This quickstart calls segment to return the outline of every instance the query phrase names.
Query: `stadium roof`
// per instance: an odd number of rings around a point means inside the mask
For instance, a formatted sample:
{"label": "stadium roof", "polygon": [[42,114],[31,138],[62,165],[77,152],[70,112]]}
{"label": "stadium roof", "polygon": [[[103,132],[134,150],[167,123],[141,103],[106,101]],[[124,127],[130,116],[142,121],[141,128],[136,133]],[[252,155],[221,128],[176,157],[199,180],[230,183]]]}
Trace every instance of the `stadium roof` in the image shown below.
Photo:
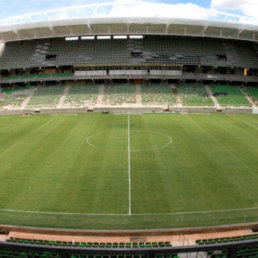
{"label": "stadium roof", "polygon": [[7,25],[0,27],[0,41],[3,42],[44,38],[49,38],[73,36],[102,35],[169,35],[192,36],[210,37],[223,38],[238,39],[258,42],[258,25],[251,25],[214,21],[207,21],[180,19],[160,18],[133,18],[104,18],[72,19],[35,22],[25,24]]}

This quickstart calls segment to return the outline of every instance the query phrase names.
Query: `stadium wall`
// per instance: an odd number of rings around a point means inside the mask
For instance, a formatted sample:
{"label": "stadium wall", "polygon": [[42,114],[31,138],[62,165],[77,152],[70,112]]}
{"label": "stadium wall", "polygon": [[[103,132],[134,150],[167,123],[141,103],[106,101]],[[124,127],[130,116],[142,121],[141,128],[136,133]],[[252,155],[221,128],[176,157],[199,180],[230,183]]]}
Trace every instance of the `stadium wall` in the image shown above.
{"label": "stadium wall", "polygon": [[238,113],[257,114],[253,108],[225,108],[217,109],[214,107],[170,107],[166,108],[158,107],[153,107],[107,107],[81,108],[47,109],[38,109],[32,110],[34,109],[18,110],[1,110],[0,115],[15,115],[19,114],[21,115],[44,114],[63,114],[86,113],[95,112],[98,113],[119,113],[130,114],[153,113],[216,113],[214,112],[236,114]]}

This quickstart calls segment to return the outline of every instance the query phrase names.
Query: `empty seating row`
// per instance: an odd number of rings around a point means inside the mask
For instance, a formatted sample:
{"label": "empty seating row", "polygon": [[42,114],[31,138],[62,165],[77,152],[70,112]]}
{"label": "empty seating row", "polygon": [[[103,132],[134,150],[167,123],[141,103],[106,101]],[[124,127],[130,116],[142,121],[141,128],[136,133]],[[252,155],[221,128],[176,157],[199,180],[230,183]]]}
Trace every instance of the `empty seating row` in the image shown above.
{"label": "empty seating row", "polygon": [[76,107],[93,106],[96,104],[98,95],[99,93],[99,85],[97,84],[79,84],[75,85],[71,85],[66,97],[65,100],[63,107],[69,108],[72,107]]}
{"label": "empty seating row", "polygon": [[41,240],[29,239],[15,238],[11,237],[11,238],[6,240],[6,241],[11,242],[27,244],[47,245],[56,246],[69,246],[78,247],[99,248],[145,248],[170,247],[173,245],[169,242],[118,242],[106,242],[108,243],[100,242],[77,242],[67,241]]}
{"label": "empty seating row", "polygon": [[212,106],[214,105],[211,99],[204,86],[199,84],[188,84],[184,83],[177,86],[177,91],[181,100],[183,105],[188,106]]}
{"label": "empty seating row", "polygon": [[213,93],[213,96],[215,96],[221,106],[230,107],[228,106],[243,107],[250,107],[251,105],[243,94],[237,86],[229,85],[211,85],[210,88]]}
{"label": "empty seating row", "polygon": [[55,86],[51,85],[53,86],[44,86],[38,87],[34,94],[31,98],[27,106],[29,108],[56,108],[57,105],[64,91],[65,87],[66,86]]}
{"label": "empty seating row", "polygon": [[42,78],[50,78],[52,76],[54,78],[68,77],[73,76],[73,73],[58,73],[54,74],[43,74],[33,75],[35,74],[21,75],[23,76],[15,75],[1,78],[4,80],[12,80],[25,79]]}
{"label": "empty seating row", "polygon": [[3,258],[12,258],[16,257],[23,258],[57,258],[61,257],[60,255],[55,253],[46,251],[47,252],[33,251],[29,251],[23,250],[25,251],[19,251],[11,250],[7,248],[2,248],[4,249],[0,249],[0,257]]}
{"label": "empty seating row", "polygon": [[152,84],[150,85],[141,85],[142,104],[145,105],[171,105],[175,104],[176,100],[170,85],[164,84]]}
{"label": "empty seating row", "polygon": [[[206,239],[196,240],[196,244],[200,245],[209,244],[214,244],[231,242],[248,240],[257,239],[258,239],[258,234],[251,234],[253,235],[238,236],[234,237],[214,238],[210,239]],[[235,257],[258,257],[258,244],[257,246],[253,246],[246,248],[238,248],[235,253]],[[207,253],[209,257],[214,258],[227,258],[228,256],[228,252],[227,250],[222,248],[223,249],[212,251],[210,251]]]}
{"label": "empty seating row", "polygon": [[245,91],[254,102],[256,104],[258,104],[258,87],[247,87],[244,89]]}
{"label": "empty seating row", "polygon": [[232,237],[216,238],[206,239],[196,240],[196,244],[200,244],[198,245],[205,244],[210,244],[223,243],[235,241],[240,241],[254,239],[258,239],[258,234],[252,234],[250,235],[240,236]]}
{"label": "empty seating row", "polygon": [[[43,252],[37,251],[26,251],[28,250],[21,251],[9,250],[11,249],[3,248],[5,249],[0,249],[0,257],[7,258],[19,257],[22,258],[58,258],[62,256],[56,253],[47,251]],[[66,253],[65,257],[76,258],[122,258],[126,257],[123,255],[112,255],[112,256],[100,254],[93,255],[85,254],[72,254]],[[175,254],[159,254],[154,257],[158,258],[178,258],[180,257]],[[126,255],[127,258],[147,258],[147,256],[143,255]]]}
{"label": "empty seating row", "polygon": [[130,84],[121,84],[117,85],[106,85],[105,87],[103,101],[104,104],[117,105],[128,104],[132,104],[136,103],[136,97],[135,86]]}
{"label": "empty seating row", "polygon": [[7,95],[6,97],[2,98],[0,98],[0,109],[10,108],[15,109],[21,108],[20,107],[27,97],[26,95],[21,94],[17,94],[13,95],[13,94],[11,95]]}
{"label": "empty seating row", "polygon": [[[234,256],[234,257],[245,258],[251,258],[258,257],[258,244],[257,246],[245,248],[239,248],[235,251]],[[211,251],[207,252],[208,257],[213,258],[225,258],[229,257],[229,254],[227,250],[225,249],[221,249],[219,250]]]}
{"label": "empty seating row", "polygon": [[[123,255],[119,255],[115,256],[115,255],[110,256],[106,255],[83,255],[73,254],[69,257],[72,258],[110,258],[108,257],[115,258],[125,258],[125,256]],[[178,258],[180,257],[175,254],[159,254],[154,257],[156,258]],[[143,255],[126,255],[126,258],[146,258],[149,256]]]}

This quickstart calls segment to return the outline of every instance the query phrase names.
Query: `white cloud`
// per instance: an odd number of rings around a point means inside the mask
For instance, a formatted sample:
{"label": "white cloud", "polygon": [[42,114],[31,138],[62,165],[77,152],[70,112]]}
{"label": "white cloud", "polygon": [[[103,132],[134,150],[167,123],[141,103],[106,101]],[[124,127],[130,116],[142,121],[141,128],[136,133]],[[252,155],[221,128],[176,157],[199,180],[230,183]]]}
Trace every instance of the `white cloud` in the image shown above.
{"label": "white cloud", "polygon": [[[46,18],[57,20],[73,18],[109,17],[151,17],[174,18],[192,19],[205,20],[228,21],[245,23],[258,24],[258,0],[212,0],[210,8],[205,8],[189,1],[189,3],[180,3],[174,4],[162,3],[162,0],[96,0],[93,2],[87,0],[85,5],[81,3],[85,0],[74,0],[77,5],[65,6],[61,8],[44,11],[35,12],[34,14],[30,14],[13,17],[7,20],[0,20],[0,24],[25,23],[33,21],[42,21],[48,19]],[[233,10],[241,10],[244,15],[236,15],[237,12]],[[27,0],[31,2],[35,0]],[[52,0],[44,0],[48,2]],[[66,2],[69,0],[64,0],[62,1]]]}
{"label": "white cloud", "polygon": [[209,10],[192,3],[182,4],[167,4],[163,3],[151,2],[133,0],[129,1],[125,0],[117,0],[113,6],[109,16],[116,17],[161,17],[178,18],[201,19],[208,19],[209,15]]}
{"label": "white cloud", "polygon": [[215,8],[238,9],[243,7],[241,6],[249,5],[253,5],[251,6],[257,5],[257,0],[212,0],[211,5],[211,6]]}
{"label": "white cloud", "polygon": [[[237,22],[243,23],[258,24],[258,0],[212,0],[211,7],[209,8],[204,8],[193,3],[189,3],[167,4],[155,1],[149,2],[142,0],[116,0],[113,5],[108,15],[112,17],[155,17],[178,18],[194,19],[205,20],[217,20]],[[242,10],[244,15],[237,15],[233,10]]]}
{"label": "white cloud", "polygon": [[248,16],[257,21],[258,19],[258,1],[256,0],[212,0],[211,5],[214,8],[226,10],[233,10],[240,11],[246,16]]}

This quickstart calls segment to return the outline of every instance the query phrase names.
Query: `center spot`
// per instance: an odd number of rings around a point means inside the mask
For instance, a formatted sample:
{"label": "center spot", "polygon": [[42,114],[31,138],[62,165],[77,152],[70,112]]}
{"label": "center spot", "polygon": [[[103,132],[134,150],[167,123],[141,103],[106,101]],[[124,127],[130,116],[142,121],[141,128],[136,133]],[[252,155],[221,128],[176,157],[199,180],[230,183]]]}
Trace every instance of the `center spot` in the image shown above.
{"label": "center spot", "polygon": [[[130,130],[130,152],[145,151],[165,148],[172,143],[172,138],[168,135],[153,131],[141,130]],[[87,138],[87,144],[94,148],[99,149],[119,150],[123,150],[127,149],[128,145],[128,130],[120,130],[122,131],[103,132],[92,135]]]}

